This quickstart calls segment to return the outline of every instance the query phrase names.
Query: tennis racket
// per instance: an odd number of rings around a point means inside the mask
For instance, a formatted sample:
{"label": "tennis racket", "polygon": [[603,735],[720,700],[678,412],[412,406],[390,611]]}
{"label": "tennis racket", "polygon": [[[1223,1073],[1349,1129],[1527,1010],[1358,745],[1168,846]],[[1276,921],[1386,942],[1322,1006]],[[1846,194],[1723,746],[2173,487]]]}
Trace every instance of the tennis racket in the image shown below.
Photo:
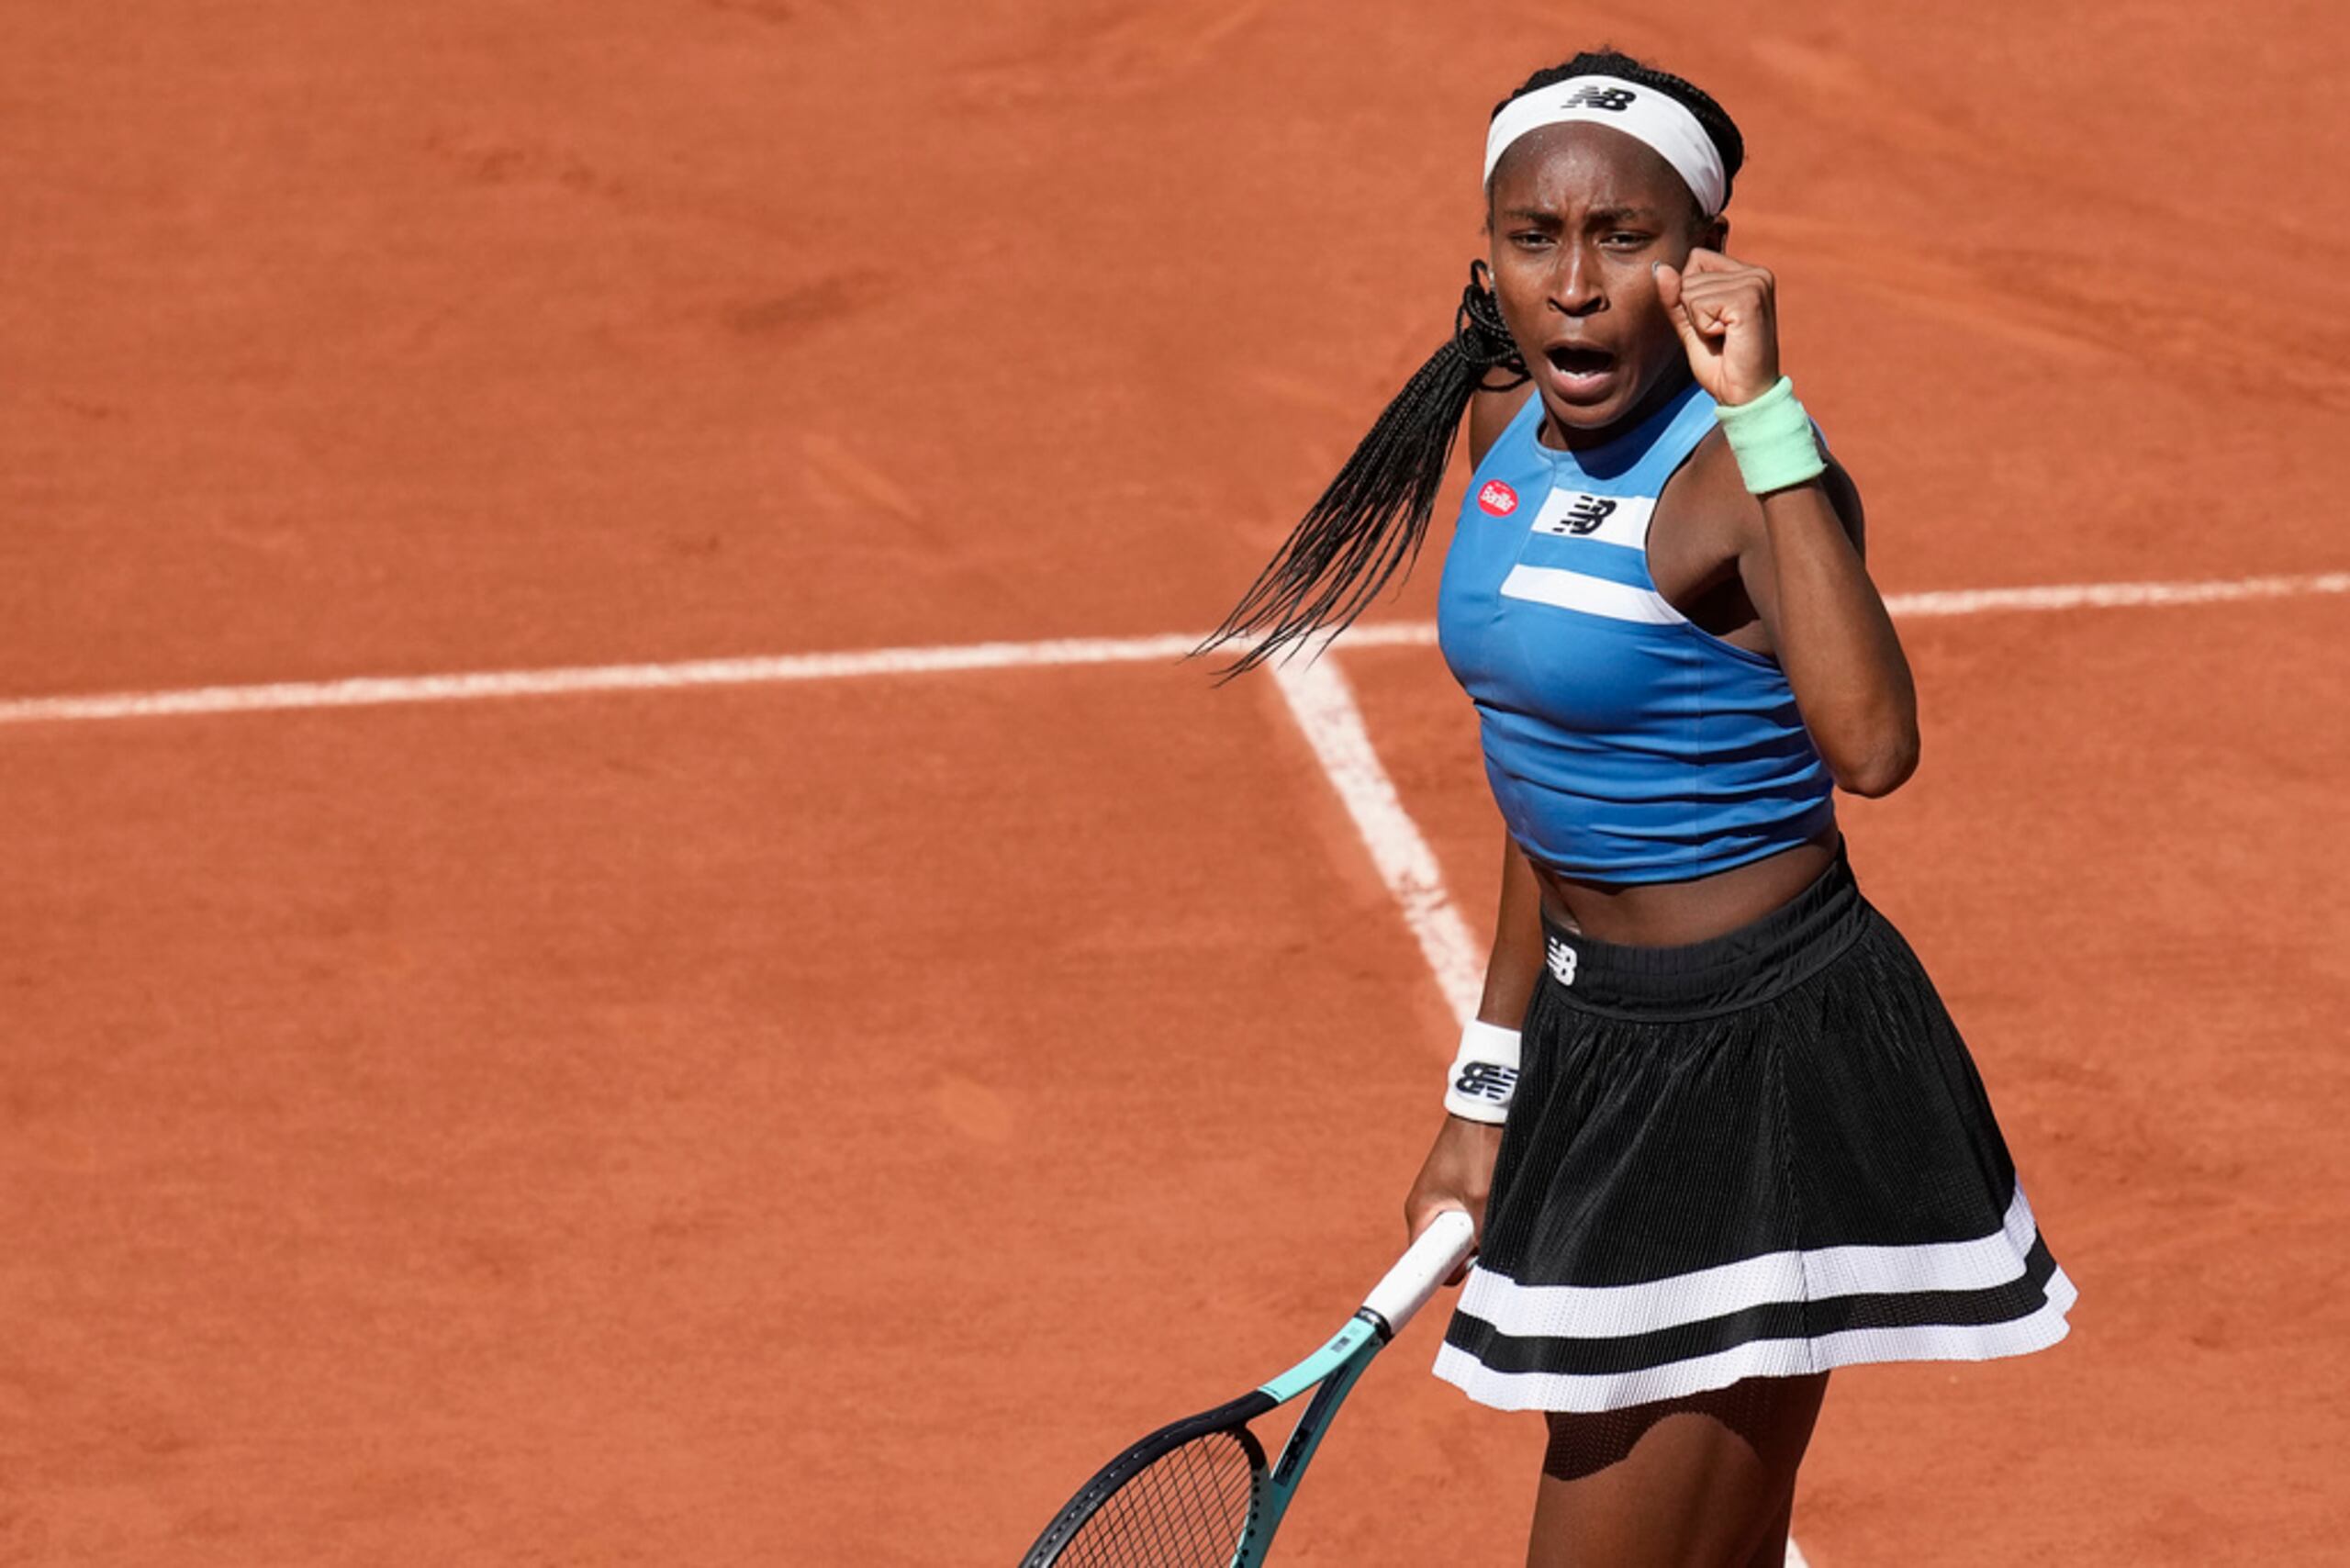
{"label": "tennis racket", "polygon": [[[1118,1455],[1087,1482],[1023,1557],[1021,1568],[1258,1568],[1331,1418],[1373,1357],[1404,1327],[1472,1249],[1475,1226],[1467,1213],[1449,1210],[1427,1227],[1335,1337],[1304,1361],[1240,1398],[1151,1433]],[[1263,1447],[1247,1423],[1313,1392],[1270,1471]]]}

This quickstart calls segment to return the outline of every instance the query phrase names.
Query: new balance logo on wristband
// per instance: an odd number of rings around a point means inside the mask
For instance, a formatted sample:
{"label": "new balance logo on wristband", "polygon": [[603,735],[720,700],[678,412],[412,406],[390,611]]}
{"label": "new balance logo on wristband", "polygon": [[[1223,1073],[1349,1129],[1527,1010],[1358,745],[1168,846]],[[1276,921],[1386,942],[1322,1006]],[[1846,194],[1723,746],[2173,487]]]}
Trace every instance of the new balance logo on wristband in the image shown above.
{"label": "new balance logo on wristband", "polygon": [[1465,1064],[1453,1087],[1455,1092],[1466,1097],[1484,1099],[1505,1103],[1511,1097],[1519,1075],[1519,1069],[1473,1061]]}
{"label": "new balance logo on wristband", "polygon": [[1575,978],[1577,967],[1577,953],[1572,946],[1556,937],[1547,938],[1546,948],[1546,961],[1550,973],[1562,985],[1572,985]]}

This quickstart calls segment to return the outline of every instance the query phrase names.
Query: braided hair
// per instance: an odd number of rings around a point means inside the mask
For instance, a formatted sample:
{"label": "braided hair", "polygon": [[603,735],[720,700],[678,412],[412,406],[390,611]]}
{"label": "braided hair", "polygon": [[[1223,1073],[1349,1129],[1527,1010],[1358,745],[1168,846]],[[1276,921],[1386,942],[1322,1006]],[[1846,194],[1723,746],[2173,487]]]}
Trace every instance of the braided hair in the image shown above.
{"label": "braided hair", "polygon": [[[1246,636],[1259,640],[1222,674],[1227,679],[1328,628],[1335,633],[1353,622],[1396,574],[1416,559],[1464,414],[1477,391],[1508,391],[1531,378],[1502,317],[1486,263],[1472,263],[1449,339],[1414,373],[1247,592],[1195,654]],[[1726,174],[1724,197],[1743,160],[1743,138],[1718,104],[1700,88],[1613,50],[1601,49],[1536,73],[1494,108],[1494,116],[1522,95],[1573,77],[1596,73],[1625,78],[1672,95],[1690,110],[1720,152]]]}

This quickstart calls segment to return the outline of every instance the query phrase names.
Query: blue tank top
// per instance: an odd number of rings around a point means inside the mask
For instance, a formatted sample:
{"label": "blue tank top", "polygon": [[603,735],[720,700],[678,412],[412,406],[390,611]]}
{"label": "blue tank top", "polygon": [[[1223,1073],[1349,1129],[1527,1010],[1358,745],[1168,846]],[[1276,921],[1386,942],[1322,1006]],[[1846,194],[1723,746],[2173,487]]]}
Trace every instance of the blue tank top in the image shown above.
{"label": "blue tank top", "polygon": [[1606,446],[1574,454],[1539,443],[1541,399],[1530,395],[1472,478],[1442,574],[1438,621],[1443,655],[1479,711],[1487,775],[1508,831],[1535,862],[1569,876],[1612,883],[1667,882],[1703,877],[1766,857],[1813,837],[1833,820],[1832,779],[1806,731],[1787,680],[1775,660],[1721,640],[1687,621],[1659,594],[1647,568],[1647,532],[1662,489],[1716,422],[1713,399],[1695,386]]}

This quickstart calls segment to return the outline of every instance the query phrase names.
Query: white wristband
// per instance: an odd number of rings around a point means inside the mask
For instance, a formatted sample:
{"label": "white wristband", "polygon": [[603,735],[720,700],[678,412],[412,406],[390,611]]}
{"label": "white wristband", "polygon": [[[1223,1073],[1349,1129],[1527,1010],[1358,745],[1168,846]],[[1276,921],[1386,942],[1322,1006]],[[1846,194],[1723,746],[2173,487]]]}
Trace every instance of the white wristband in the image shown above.
{"label": "white wristband", "polygon": [[1458,1053],[1450,1070],[1444,1102],[1447,1112],[1470,1120],[1496,1125],[1505,1122],[1519,1074],[1521,1033],[1480,1021],[1472,1021],[1464,1027]]}

